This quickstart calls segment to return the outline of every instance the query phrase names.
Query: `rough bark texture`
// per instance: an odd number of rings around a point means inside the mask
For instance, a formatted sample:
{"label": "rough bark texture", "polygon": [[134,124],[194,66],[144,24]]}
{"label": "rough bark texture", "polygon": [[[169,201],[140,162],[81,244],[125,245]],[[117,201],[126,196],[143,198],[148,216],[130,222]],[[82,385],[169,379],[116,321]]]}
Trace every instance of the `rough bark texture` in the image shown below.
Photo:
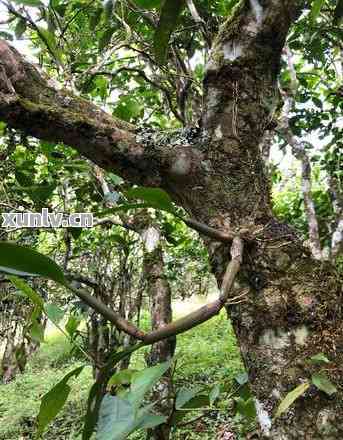
{"label": "rough bark texture", "polygon": [[[152,329],[156,330],[172,322],[171,293],[169,284],[164,273],[163,252],[161,240],[161,234],[157,226],[150,225],[144,232],[143,236],[145,243],[144,259],[143,263],[148,292],[150,300],[150,310]],[[169,417],[173,408],[171,371],[167,371],[155,388],[153,393],[158,401],[156,408],[159,413]],[[168,360],[172,358],[174,354],[176,345],[176,336],[155,343],[152,345],[150,353],[148,357],[148,365],[152,366]],[[151,430],[150,437],[156,440],[169,440],[171,425],[164,423]]]}
{"label": "rough bark texture", "polygon": [[[213,45],[204,80],[204,108],[201,129],[194,138],[182,134],[167,137],[149,132],[135,133],[133,128],[114,120],[94,106],[63,91],[56,92],[46,84],[45,80],[3,41],[0,45],[0,54],[2,78],[0,85],[0,119],[35,136],[69,144],[102,167],[115,170],[131,181],[163,187],[196,219],[225,233],[242,235],[247,230],[256,239],[246,242],[239,286],[246,294],[246,301],[231,307],[231,317],[255,395],[262,436],[278,440],[303,439],[341,439],[343,435],[342,379],[343,375],[342,283],[332,266],[314,261],[290,228],[272,217],[268,184],[259,147],[265,130],[269,127],[279,100],[277,81],[281,53],[289,27],[301,11],[302,2],[296,0],[240,1],[233,13],[222,26]],[[308,357],[323,351],[331,361],[326,372],[339,391],[330,398],[316,389],[312,388],[283,416],[272,423],[270,418],[283,395],[311,376],[319,368],[307,363]],[[207,239],[213,269],[220,284],[229,258],[229,245]]]}

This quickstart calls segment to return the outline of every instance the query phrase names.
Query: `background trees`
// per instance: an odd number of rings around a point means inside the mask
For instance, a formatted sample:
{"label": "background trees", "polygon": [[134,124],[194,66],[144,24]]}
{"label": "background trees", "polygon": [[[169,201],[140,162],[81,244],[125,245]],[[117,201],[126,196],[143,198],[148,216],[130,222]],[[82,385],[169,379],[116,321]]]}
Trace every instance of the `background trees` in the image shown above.
{"label": "background trees", "polygon": [[[169,214],[149,211],[143,223],[141,211],[129,210],[129,204],[141,199],[156,208],[163,208],[163,201],[150,193],[132,192],[128,183],[113,173],[114,169],[134,183],[163,187],[195,217],[215,228],[260,226],[255,213],[268,211],[268,191],[259,157],[259,148],[274,185],[274,210],[278,216],[292,223],[307,240],[314,258],[340,264],[342,240],[342,188],[340,123],[342,66],[341,57],[341,2],[316,1],[306,7],[288,35],[288,45],[282,57],[279,89],[286,105],[282,107],[274,90],[279,52],[288,29],[289,17],[274,6],[280,22],[262,33],[262,43],[253,39],[247,24],[253,15],[257,31],[261,23],[260,9],[252,2],[173,2],[143,1],[128,2],[32,2],[2,2],[9,12],[2,36],[6,38],[29,39],[36,61],[50,78],[72,90],[75,94],[53,90],[13,53],[1,46],[6,75],[25,98],[19,101],[1,100],[0,115],[9,125],[2,125],[2,203],[5,209],[29,209],[34,211],[47,206],[65,211],[91,211],[100,214],[96,228],[91,231],[6,231],[6,238],[30,245],[55,258],[78,288],[81,284],[104,303],[118,310],[123,317],[139,321],[150,291],[148,258],[141,242],[152,223],[162,238],[157,257],[160,263],[162,252],[167,265],[160,273],[175,295],[204,289],[209,278],[208,253],[181,221]],[[102,318],[79,302],[74,302],[66,328],[73,340],[91,356],[95,369],[109,357],[112,349],[124,346],[129,342]],[[263,298],[266,279],[259,251],[249,249],[244,275],[246,284]],[[210,261],[220,280],[227,257],[227,251],[215,249]],[[192,174],[198,165],[198,147],[208,155],[201,163],[201,173],[187,190],[181,174]],[[26,327],[18,341],[44,331],[36,315],[30,315],[29,334]],[[280,312],[279,303],[273,323],[286,321],[289,328],[303,320]],[[275,161],[288,148],[287,170],[279,170]],[[245,327],[238,307],[235,319],[237,334]],[[122,121],[112,119],[84,100],[80,96],[98,105]],[[259,364],[245,353],[246,366],[252,371]],[[11,88],[4,79],[0,88],[3,96],[11,95]],[[84,156],[108,170],[103,176]],[[222,138],[231,139],[223,148],[231,156],[229,162],[221,149]],[[281,389],[282,394],[294,384],[288,376]],[[127,208],[101,216],[107,209],[119,205]],[[87,322],[87,331],[79,330],[80,314]],[[61,296],[59,307],[71,304],[70,297]],[[236,20],[247,34],[237,38]],[[313,290],[325,290],[321,275]],[[290,152],[300,163],[301,173],[292,163]],[[310,313],[304,301],[302,312],[306,321]],[[56,142],[63,141],[77,148],[79,153]],[[289,2],[290,12],[295,15],[295,3]],[[271,311],[261,305],[261,316]],[[224,65],[219,51],[224,44]],[[253,144],[265,131],[259,146]],[[201,87],[205,78],[205,98]],[[264,54],[257,61],[258,49]],[[280,226],[278,239],[285,231]],[[324,320],[334,314],[330,309]],[[10,125],[24,131],[14,131]]]}

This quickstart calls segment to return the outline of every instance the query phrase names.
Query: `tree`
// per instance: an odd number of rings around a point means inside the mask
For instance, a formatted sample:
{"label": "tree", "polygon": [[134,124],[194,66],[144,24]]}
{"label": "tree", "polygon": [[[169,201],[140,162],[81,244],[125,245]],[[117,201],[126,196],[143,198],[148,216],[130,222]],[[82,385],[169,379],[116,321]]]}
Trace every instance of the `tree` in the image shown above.
{"label": "tree", "polygon": [[[79,78],[85,93],[103,85],[94,83],[96,76],[115,78],[121,70],[155,86],[154,74],[158,79],[156,84],[165,100],[166,108],[181,124],[190,125],[197,121],[201,92],[196,82],[187,83],[188,63],[195,51],[210,48],[203,78],[203,96],[199,124],[193,129],[185,128],[166,133],[151,126],[140,128],[106,113],[95,104],[64,88],[57,90],[40,72],[5,41],[0,42],[1,77],[0,90],[0,118],[10,126],[39,139],[69,145],[103,169],[114,171],[133,184],[162,188],[192,217],[188,224],[201,230],[210,254],[212,268],[220,286],[230,258],[230,243],[243,243],[244,249],[242,265],[239,276],[239,293],[243,301],[228,307],[256,399],[257,414],[263,435],[274,439],[313,438],[341,438],[343,431],[341,395],[342,391],[342,358],[343,332],[340,324],[342,283],[334,267],[314,260],[291,228],[277,220],[272,213],[268,180],[260,149],[265,131],[271,127],[280,101],[278,85],[282,52],[290,28],[302,14],[308,14],[306,3],[299,0],[242,1],[224,18],[206,2],[199,2],[198,12],[192,1],[186,2],[190,10],[179,19],[182,25],[195,23],[204,41],[199,45],[199,37],[180,40],[176,35],[167,53],[167,44],[171,33],[177,25],[184,2],[164,2],[158,27],[155,14],[145,9],[151,2],[127,2],[127,12],[119,16],[113,8],[105,14],[115,17],[102,34],[100,52],[116,39],[146,60],[146,69],[122,65],[115,71],[105,70],[106,60],[102,59]],[[53,60],[59,71],[64,70],[69,55],[64,57],[57,42],[28,15],[8,4],[10,12],[36,32],[47,49],[41,59]],[[272,415],[281,398],[299,384],[308,383],[313,376],[318,388],[304,387],[304,393],[287,415],[272,421]],[[133,121],[141,111],[128,93],[116,109],[116,114]],[[337,25],[341,18],[341,4],[314,1],[311,20],[324,8]],[[63,17],[67,5],[57,2],[43,16],[56,24],[59,15]],[[316,364],[309,364],[308,359],[324,351],[329,362],[325,377]],[[154,51],[142,40],[143,30],[148,37],[155,33]],[[73,84],[72,76],[81,64],[77,58],[71,67],[69,82]],[[54,30],[64,47],[65,33]],[[95,9],[86,16],[96,22]],[[152,96],[151,107],[156,109],[156,96]],[[325,384],[329,383],[337,392],[330,392]],[[163,61],[171,70],[158,67]],[[170,94],[170,80],[176,86]],[[115,23],[122,23],[117,34]],[[57,9],[57,19],[50,18]]]}

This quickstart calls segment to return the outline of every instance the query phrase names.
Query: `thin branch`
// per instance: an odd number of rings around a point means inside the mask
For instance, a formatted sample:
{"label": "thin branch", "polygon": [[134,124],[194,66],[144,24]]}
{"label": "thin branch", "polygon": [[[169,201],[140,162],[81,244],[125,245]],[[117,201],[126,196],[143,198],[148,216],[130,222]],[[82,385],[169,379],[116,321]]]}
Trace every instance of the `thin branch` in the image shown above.
{"label": "thin branch", "polygon": [[123,71],[131,72],[136,74],[154,87],[163,92],[167,100],[169,107],[171,111],[174,115],[180,122],[185,123],[185,121],[183,117],[175,108],[172,101],[172,96],[169,90],[161,84],[149,78],[143,70],[136,68],[126,67],[122,67],[113,72],[107,71],[98,71],[91,74],[92,77],[99,75],[107,76],[113,78],[114,78]]}
{"label": "thin branch", "polygon": [[[208,320],[220,312],[224,305],[229,305],[230,301],[227,304],[228,298],[236,276],[241,266],[243,250],[243,240],[239,237],[234,237],[231,249],[231,260],[228,265],[224,277],[219,298],[215,301],[204,306],[182,318],[146,334],[131,323],[126,320],[88,292],[82,289],[75,288],[66,282],[65,286],[88,305],[103,316],[120,330],[137,339],[143,341],[145,345],[149,345],[184,332]],[[232,304],[237,304],[242,295],[232,298]]]}
{"label": "thin branch", "polygon": [[2,3],[8,10],[11,13],[15,16],[28,23],[31,28],[36,31],[38,36],[42,40],[51,56],[56,63],[58,67],[59,67],[63,69],[63,66],[61,62],[57,59],[56,58],[55,54],[49,43],[49,42],[43,33],[42,33],[40,28],[35,23],[29,15],[25,8],[26,17],[24,16],[15,9],[10,4],[6,2],[1,0],[0,3]]}
{"label": "thin branch", "polygon": [[115,326],[120,330],[130,335],[139,340],[144,341],[145,339],[145,334],[135,326],[124,319],[117,313],[115,312],[102,302],[96,298],[88,292],[82,289],[77,289],[66,282],[65,286],[83,301],[93,309],[104,317]]}
{"label": "thin branch", "polygon": [[231,248],[231,256],[232,258],[227,267],[221,288],[221,294],[217,300],[198,309],[182,318],[171,323],[159,329],[146,334],[143,339],[146,344],[151,344],[161,340],[184,332],[208,320],[220,312],[227,300],[237,274],[241,265],[243,250],[243,242],[241,238],[235,236]]}

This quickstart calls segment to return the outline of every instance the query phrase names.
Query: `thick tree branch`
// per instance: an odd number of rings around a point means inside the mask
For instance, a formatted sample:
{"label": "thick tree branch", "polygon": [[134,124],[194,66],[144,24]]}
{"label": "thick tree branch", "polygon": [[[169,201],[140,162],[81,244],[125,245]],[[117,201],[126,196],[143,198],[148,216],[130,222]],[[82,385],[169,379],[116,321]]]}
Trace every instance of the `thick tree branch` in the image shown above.
{"label": "thick tree branch", "polygon": [[153,186],[170,187],[169,179],[189,176],[191,166],[194,171],[200,162],[200,156],[189,146],[183,153],[181,166],[175,167],[175,162],[180,161],[180,149],[184,150],[184,146],[176,144],[168,145],[164,142],[155,142],[150,132],[146,139],[143,132],[138,135],[134,126],[109,115],[95,105],[73,94],[65,89],[59,89],[51,84],[36,68],[29,63],[12,47],[6,41],[0,40],[0,119],[6,122],[11,127],[23,130],[26,134],[55,143],[62,142],[75,148],[83,155],[102,168],[115,171],[131,182]]}

